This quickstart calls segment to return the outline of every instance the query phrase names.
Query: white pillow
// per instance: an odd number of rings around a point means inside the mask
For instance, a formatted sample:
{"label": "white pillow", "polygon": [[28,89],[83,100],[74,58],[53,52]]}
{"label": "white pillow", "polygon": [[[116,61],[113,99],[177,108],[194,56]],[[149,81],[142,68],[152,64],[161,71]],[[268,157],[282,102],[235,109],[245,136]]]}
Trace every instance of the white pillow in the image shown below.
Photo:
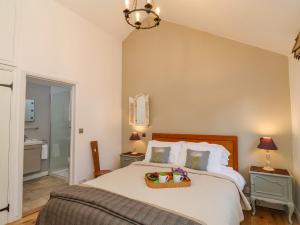
{"label": "white pillow", "polygon": [[184,166],[185,166],[186,160],[187,150],[189,149],[197,151],[210,151],[209,159],[208,160],[207,171],[211,172],[215,172],[217,173],[221,171],[222,167],[222,151],[219,150],[215,147],[210,145],[209,143],[205,142],[193,143],[195,142],[185,142],[183,146],[183,148],[180,154],[178,161],[179,165]]}
{"label": "white pillow", "polygon": [[152,147],[171,147],[171,149],[169,157],[169,163],[176,164],[177,164],[180,151],[182,151],[182,146],[184,142],[165,142],[153,140],[152,140],[148,142],[148,144],[144,162],[150,162],[151,157],[152,153]]}
{"label": "white pillow", "polygon": [[216,144],[209,144],[210,146],[210,148],[212,148],[218,151],[221,151],[222,155],[221,163],[223,166],[227,166],[228,164],[230,153],[224,146]]}

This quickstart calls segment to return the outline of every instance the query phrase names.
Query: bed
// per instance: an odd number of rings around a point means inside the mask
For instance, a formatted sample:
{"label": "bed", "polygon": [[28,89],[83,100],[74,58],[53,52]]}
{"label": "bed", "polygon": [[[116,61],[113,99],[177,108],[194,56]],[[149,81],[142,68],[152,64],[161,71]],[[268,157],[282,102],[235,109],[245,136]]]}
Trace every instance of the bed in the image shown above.
{"label": "bed", "polygon": [[187,188],[161,189],[151,189],[145,185],[144,176],[146,172],[168,171],[176,165],[168,164],[162,164],[147,162],[136,162],[127,167],[118,170],[87,182],[81,186],[73,186],[57,192],[52,193],[49,201],[40,214],[37,223],[39,225],[45,224],[58,225],[78,224],[85,225],[89,224],[110,225],[120,224],[185,225],[238,225],[244,219],[242,210],[251,210],[250,206],[236,177],[238,166],[238,152],[237,137],[233,136],[205,135],[171,134],[156,133],[151,136],[153,140],[168,142],[177,142],[181,141],[190,142],[206,142],[224,146],[230,153],[228,166],[234,168],[228,173],[216,173],[204,171],[198,171],[186,168],[192,181],[192,186]]}

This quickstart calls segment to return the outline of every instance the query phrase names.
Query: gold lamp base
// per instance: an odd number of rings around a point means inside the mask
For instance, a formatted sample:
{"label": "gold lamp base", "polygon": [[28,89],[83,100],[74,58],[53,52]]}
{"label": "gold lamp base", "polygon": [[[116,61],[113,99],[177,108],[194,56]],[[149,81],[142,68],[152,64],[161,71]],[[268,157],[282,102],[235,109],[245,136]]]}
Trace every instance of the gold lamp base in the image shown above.
{"label": "gold lamp base", "polygon": [[271,172],[274,171],[274,168],[273,168],[269,166],[265,166],[267,167],[263,167],[263,170]]}

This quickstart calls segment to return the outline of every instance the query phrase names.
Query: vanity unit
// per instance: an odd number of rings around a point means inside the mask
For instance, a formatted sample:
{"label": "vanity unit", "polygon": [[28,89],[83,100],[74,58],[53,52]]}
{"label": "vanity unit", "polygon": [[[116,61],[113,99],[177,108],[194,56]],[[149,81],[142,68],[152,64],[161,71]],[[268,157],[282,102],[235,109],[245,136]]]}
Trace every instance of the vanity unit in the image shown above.
{"label": "vanity unit", "polygon": [[43,142],[41,141],[34,141],[28,140],[30,141],[26,141],[24,145],[24,162],[23,171],[24,175],[32,173],[39,172],[41,169],[41,158],[42,146]]}
{"label": "vanity unit", "polygon": [[[25,175],[33,173],[40,172],[41,170],[42,165],[41,161],[42,147],[43,141],[42,141],[35,139],[28,139],[25,135],[24,150],[24,159],[23,174]],[[25,122],[34,122],[35,120],[35,100],[33,99],[26,99],[25,116]],[[27,130],[33,130],[40,129],[37,127],[28,127],[24,129]]]}

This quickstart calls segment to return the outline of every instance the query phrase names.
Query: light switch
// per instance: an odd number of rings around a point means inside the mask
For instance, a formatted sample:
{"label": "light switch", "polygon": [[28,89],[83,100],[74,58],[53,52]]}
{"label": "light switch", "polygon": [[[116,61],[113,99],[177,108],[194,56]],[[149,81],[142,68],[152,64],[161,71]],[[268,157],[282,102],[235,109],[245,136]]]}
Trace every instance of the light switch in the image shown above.
{"label": "light switch", "polygon": [[83,128],[79,128],[79,134],[83,134],[84,133],[84,129]]}

